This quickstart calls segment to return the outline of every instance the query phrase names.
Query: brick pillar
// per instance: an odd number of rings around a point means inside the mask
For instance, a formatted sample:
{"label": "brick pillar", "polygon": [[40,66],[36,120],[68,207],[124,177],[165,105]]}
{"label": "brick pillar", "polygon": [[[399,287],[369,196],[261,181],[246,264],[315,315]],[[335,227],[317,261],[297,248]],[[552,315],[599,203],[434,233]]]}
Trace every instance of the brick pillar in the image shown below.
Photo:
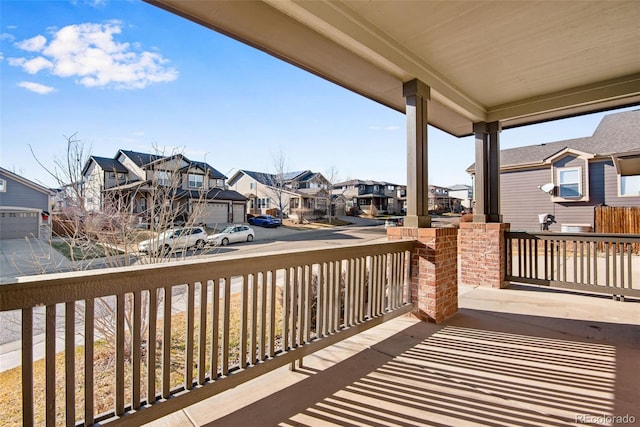
{"label": "brick pillar", "polygon": [[411,300],[414,306],[413,314],[423,320],[439,323],[454,315],[458,310],[457,253],[457,236],[458,230],[454,228],[425,228],[403,227],[392,227],[387,230],[387,235],[390,240],[417,240],[411,255]]}
{"label": "brick pillar", "polygon": [[505,279],[506,272],[505,237],[505,232],[510,229],[510,224],[504,223],[489,223],[469,222],[460,224],[458,239],[458,245],[460,253],[460,284],[474,286],[480,286],[498,288],[504,288],[509,284]]}

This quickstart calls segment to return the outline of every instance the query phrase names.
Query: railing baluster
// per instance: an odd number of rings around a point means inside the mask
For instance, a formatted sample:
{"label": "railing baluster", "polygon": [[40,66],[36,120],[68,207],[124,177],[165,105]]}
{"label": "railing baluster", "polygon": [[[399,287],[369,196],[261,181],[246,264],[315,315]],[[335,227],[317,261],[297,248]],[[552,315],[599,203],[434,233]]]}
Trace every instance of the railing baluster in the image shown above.
{"label": "railing baluster", "polygon": [[75,302],[67,302],[65,305],[65,377],[65,417],[67,426],[75,426],[75,335]]}
{"label": "railing baluster", "polygon": [[206,342],[207,332],[207,314],[208,308],[207,304],[208,300],[208,285],[207,280],[200,281],[199,320],[198,357],[198,384],[203,385],[206,380],[206,352],[207,346]]}
{"label": "railing baluster", "polygon": [[257,361],[257,344],[258,318],[258,272],[251,274],[251,330],[249,344],[249,362],[251,365],[255,365]]}
{"label": "railing baluster", "polygon": [[137,291],[132,294],[133,302],[133,321],[131,334],[130,338],[132,351],[132,400],[131,405],[133,409],[139,409],[141,405],[141,350],[141,298],[141,292]]}
{"label": "railing baluster", "polygon": [[186,283],[187,289],[186,325],[185,336],[185,356],[184,379],[184,386],[185,390],[189,390],[193,388],[194,381],[193,380],[194,345],[195,304],[195,282]]}
{"label": "railing baluster", "polygon": [[592,242],[587,242],[586,247],[586,282],[591,285],[591,250]]}
{"label": "railing baluster", "polygon": [[332,329],[332,333],[340,329],[340,317],[342,298],[340,294],[342,290],[341,271],[341,262],[335,261],[333,264],[333,269],[332,273],[333,279],[332,283],[333,293],[333,309],[332,314],[333,318]]}
{"label": "railing baluster", "polygon": [[[259,355],[259,360],[262,361],[266,360],[267,332],[267,295],[268,291],[267,282],[267,272],[264,271],[259,274],[259,278],[260,294],[260,316]],[[256,280],[259,279],[257,275]]]}
{"label": "railing baluster", "polygon": [[22,398],[22,414],[24,426],[32,426],[34,423],[33,390],[34,386],[33,381],[33,308],[23,308],[21,315],[21,335],[22,339],[21,356]]}
{"label": "railing baluster", "polygon": [[633,278],[632,269],[633,247],[633,246],[630,242],[627,245],[627,266],[628,270],[627,277],[627,289],[633,289],[632,276]]}
{"label": "railing baluster", "polygon": [[299,343],[297,336],[300,329],[299,320],[300,299],[299,290],[300,281],[299,278],[300,271],[298,266],[291,268],[291,301],[290,336],[290,346],[292,349],[298,347]]}
{"label": "railing baluster", "polygon": [[326,298],[325,273],[326,263],[319,263],[318,266],[316,296],[316,338],[322,338],[325,334],[325,321],[324,323],[325,316]]}
{"label": "railing baluster", "polygon": [[84,425],[92,425],[94,422],[94,319],[95,303],[93,298],[84,301]]}
{"label": "railing baluster", "polygon": [[223,302],[222,325],[222,340],[221,344],[222,358],[222,363],[221,372],[224,377],[229,374],[229,355],[230,347],[229,339],[230,317],[231,282],[229,276],[224,278]]}
{"label": "railing baluster", "polygon": [[345,260],[344,281],[344,322],[344,326],[347,327],[351,325],[352,311],[352,301],[353,293],[352,289],[353,285],[353,261],[354,260],[350,259]]}
{"label": "railing baluster", "polygon": [[270,309],[269,344],[269,357],[273,358],[276,352],[275,347],[276,323],[276,306],[277,304],[276,299],[277,277],[277,270],[271,270],[269,274],[269,279],[270,281],[269,285],[270,295]]}
{"label": "railing baluster", "polygon": [[599,244],[594,242],[593,249],[593,269],[594,281],[594,285],[598,285],[599,281],[598,274],[598,245]]}
{"label": "railing baluster", "polygon": [[219,343],[220,319],[219,311],[220,299],[219,288],[220,280],[215,278],[212,282],[212,309],[211,332],[211,344],[210,367],[210,379],[213,381],[218,378],[218,362],[219,350],[218,341]]}
{"label": "railing baluster", "polygon": [[55,365],[56,325],[56,305],[47,305],[45,313],[45,376],[46,386],[45,391],[46,395],[45,400],[46,426],[55,426],[56,409],[55,405],[56,401],[56,396],[55,383],[56,377]]}
{"label": "railing baluster", "polygon": [[[304,315],[305,323],[304,335],[303,339],[305,343],[311,342],[312,314],[312,297],[313,299],[312,290],[312,273],[313,265],[306,265],[304,269],[304,277],[303,284],[304,282],[305,305]],[[317,293],[316,295],[316,301],[317,299]]]}
{"label": "railing baluster", "polygon": [[612,277],[611,279],[612,287],[618,287],[617,261],[617,243],[613,243],[612,246]]}
{"label": "railing baluster", "polygon": [[125,383],[125,314],[125,294],[116,294],[116,349],[115,372],[115,411],[116,415],[121,415],[124,413]]}
{"label": "railing baluster", "polygon": [[248,298],[249,274],[242,275],[241,306],[240,331],[240,340],[239,344],[240,348],[240,354],[239,367],[242,369],[246,367],[247,363],[248,327],[249,329],[248,320]]}
{"label": "railing baluster", "polygon": [[162,357],[162,398],[167,399],[170,393],[171,353],[171,335],[172,301],[172,286],[165,286],[163,293],[164,302],[163,305],[163,340],[162,344],[163,348]]}
{"label": "railing baluster", "polygon": [[156,399],[156,340],[157,326],[158,294],[159,290],[155,289],[151,289],[148,293],[148,316],[147,351],[147,395],[146,399],[148,404],[153,404]]}
{"label": "railing baluster", "polygon": [[290,297],[291,299],[289,288],[290,290],[290,269],[286,268],[284,271],[284,281],[282,291],[282,305],[283,303],[282,312],[282,351],[289,351],[289,337]]}

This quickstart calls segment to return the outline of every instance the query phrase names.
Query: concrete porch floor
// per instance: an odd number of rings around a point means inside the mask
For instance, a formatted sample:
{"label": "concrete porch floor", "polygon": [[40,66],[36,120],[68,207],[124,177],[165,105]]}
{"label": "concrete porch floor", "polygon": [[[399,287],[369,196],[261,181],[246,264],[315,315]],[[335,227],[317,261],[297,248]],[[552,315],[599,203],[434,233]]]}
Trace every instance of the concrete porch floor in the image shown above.
{"label": "concrete porch floor", "polygon": [[[640,301],[617,302],[608,297],[582,295],[533,287],[513,286],[508,289],[460,288],[460,313],[440,325],[419,322],[411,317],[401,317],[305,358],[303,367],[293,372],[283,368],[150,424],[154,426],[528,426],[605,425],[640,424]],[[615,419],[602,416],[628,417]]]}

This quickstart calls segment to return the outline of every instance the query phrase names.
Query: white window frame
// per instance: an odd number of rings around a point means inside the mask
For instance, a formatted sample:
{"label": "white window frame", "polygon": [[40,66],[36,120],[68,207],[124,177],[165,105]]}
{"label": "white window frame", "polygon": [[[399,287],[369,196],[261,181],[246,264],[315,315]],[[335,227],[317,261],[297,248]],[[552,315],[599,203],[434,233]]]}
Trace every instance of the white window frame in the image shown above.
{"label": "white window frame", "polygon": [[0,179],[0,192],[6,192],[7,187],[6,183],[7,184],[6,180],[2,179]]}
{"label": "white window frame", "polygon": [[199,174],[194,174],[190,173],[189,175],[188,173],[188,187],[191,188],[203,188],[204,186],[204,176]]}
{"label": "white window frame", "polygon": [[157,185],[162,186],[170,186],[170,173],[166,171],[157,171],[156,173]]}
{"label": "white window frame", "polygon": [[[555,168],[556,176],[557,193],[556,198],[560,200],[567,200],[580,201],[584,200],[585,196],[583,185],[584,177],[583,172],[583,168],[579,166],[572,166],[568,167],[559,167]],[[572,172],[570,171],[578,172],[578,178],[576,183],[578,186],[577,190],[579,195],[563,195],[562,192],[563,182],[561,181],[561,177],[564,172]],[[574,184],[573,182],[571,183],[564,183],[565,186],[569,184]]]}
{"label": "white window frame", "polygon": [[[640,197],[640,175],[627,175],[625,176],[618,174],[618,197]],[[623,193],[623,180],[630,177],[632,181],[637,181],[637,192],[633,193],[629,193],[627,194]]]}

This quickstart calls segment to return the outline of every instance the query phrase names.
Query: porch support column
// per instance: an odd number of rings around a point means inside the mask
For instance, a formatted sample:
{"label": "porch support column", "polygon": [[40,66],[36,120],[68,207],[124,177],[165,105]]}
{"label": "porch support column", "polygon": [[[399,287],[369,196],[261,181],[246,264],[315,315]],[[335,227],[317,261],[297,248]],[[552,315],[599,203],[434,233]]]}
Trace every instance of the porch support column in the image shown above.
{"label": "porch support column", "polygon": [[457,257],[457,228],[432,228],[428,210],[428,184],[427,103],[430,98],[430,88],[418,79],[404,83],[403,92],[406,99],[407,143],[407,213],[403,227],[391,227],[386,230],[389,240],[415,240],[415,245],[411,253],[410,282],[410,293],[414,316],[424,320],[439,323],[454,315],[458,310]]}
{"label": "porch support column", "polygon": [[427,126],[428,121],[427,108],[427,103],[430,99],[430,87],[418,80],[414,79],[403,84],[403,95],[406,100],[407,146],[407,213],[404,224],[409,227],[418,227],[423,228],[432,226],[428,210],[428,159]]}
{"label": "porch support column", "polygon": [[502,223],[502,216],[500,212],[500,155],[499,138],[500,126],[499,122],[481,123],[474,123],[473,129],[475,134],[476,148],[475,171],[475,203],[472,223],[460,223],[458,238],[458,244],[460,255],[460,284],[472,286],[481,286],[499,288],[507,287],[508,283],[505,279],[507,262],[505,233],[509,231],[511,225]]}
{"label": "porch support column", "polygon": [[475,158],[475,203],[473,215],[473,221],[483,223],[498,222],[502,222],[502,217],[500,213],[500,151],[499,138],[500,126],[499,122],[493,122],[489,123],[479,122],[473,125],[476,149]]}

